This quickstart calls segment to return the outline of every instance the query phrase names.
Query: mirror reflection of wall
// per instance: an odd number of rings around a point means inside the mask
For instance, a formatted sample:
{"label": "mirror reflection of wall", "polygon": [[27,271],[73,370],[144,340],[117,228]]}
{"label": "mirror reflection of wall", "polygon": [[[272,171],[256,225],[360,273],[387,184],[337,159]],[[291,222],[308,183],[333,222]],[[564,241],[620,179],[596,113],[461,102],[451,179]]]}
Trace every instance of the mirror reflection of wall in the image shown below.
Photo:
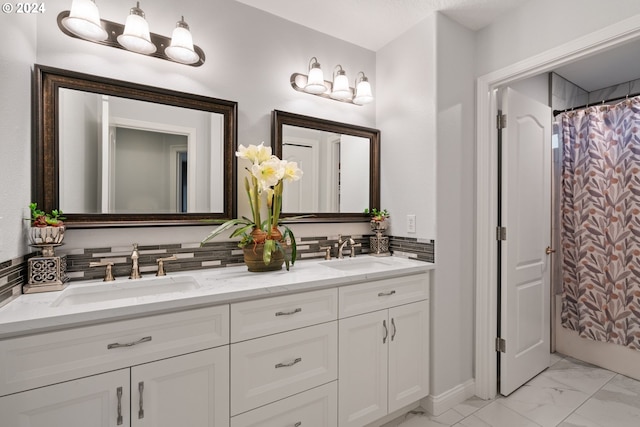
{"label": "mirror reflection of wall", "polygon": [[182,182],[184,176],[181,172],[181,158],[187,155],[187,136],[117,127],[114,133],[115,140],[112,170],[118,172],[108,174],[113,180],[110,187],[112,194],[109,198],[109,211],[126,213],[155,212],[163,213],[186,212],[186,208],[182,202],[187,185]]}
{"label": "mirror reflection of wall", "polygon": [[152,213],[219,212],[223,210],[224,201],[223,174],[223,115],[214,113],[60,88],[59,94],[60,198],[59,208],[68,213]]}
{"label": "mirror reflection of wall", "polygon": [[305,213],[310,212],[329,213],[333,212],[350,213],[361,213],[369,204],[369,191],[370,141],[365,138],[294,126],[284,125],[282,131],[282,142],[283,160],[296,161],[304,173],[304,179],[285,185],[283,199],[283,212],[292,213]]}

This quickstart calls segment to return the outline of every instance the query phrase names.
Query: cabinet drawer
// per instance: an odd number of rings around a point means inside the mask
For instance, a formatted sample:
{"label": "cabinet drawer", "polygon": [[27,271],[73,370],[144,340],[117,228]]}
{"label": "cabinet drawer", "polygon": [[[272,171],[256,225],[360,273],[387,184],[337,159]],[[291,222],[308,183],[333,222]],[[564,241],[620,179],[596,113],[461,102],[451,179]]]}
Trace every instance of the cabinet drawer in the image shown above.
{"label": "cabinet drawer", "polygon": [[342,318],[413,302],[429,298],[429,275],[426,273],[375,281],[353,285],[346,286],[339,288],[339,317]]}
{"label": "cabinet drawer", "polygon": [[228,305],[187,311],[59,331],[0,341],[0,396],[20,391],[142,363],[227,344],[229,340],[229,322]]}
{"label": "cabinet drawer", "polygon": [[324,290],[244,302],[231,305],[231,342],[236,342],[313,325],[337,319],[337,290],[332,288]]}
{"label": "cabinet drawer", "polygon": [[337,321],[327,323],[247,341],[231,345],[231,414],[235,415],[329,382],[337,379]]}
{"label": "cabinet drawer", "polygon": [[248,412],[231,418],[231,427],[273,427],[294,426],[335,427],[337,418],[337,382],[330,383]]}

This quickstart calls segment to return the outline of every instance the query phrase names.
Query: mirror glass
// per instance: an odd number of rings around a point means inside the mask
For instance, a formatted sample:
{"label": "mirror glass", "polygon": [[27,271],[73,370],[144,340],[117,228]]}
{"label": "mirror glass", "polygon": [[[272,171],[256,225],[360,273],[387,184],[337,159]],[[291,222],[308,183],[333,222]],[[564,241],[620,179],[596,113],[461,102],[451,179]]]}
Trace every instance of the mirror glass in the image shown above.
{"label": "mirror glass", "polygon": [[38,66],[39,109],[39,130],[35,148],[34,193],[39,204],[46,209],[62,209],[70,226],[149,225],[184,223],[202,223],[201,219],[227,219],[235,216],[235,168],[232,155],[235,151],[236,103],[47,68]]}
{"label": "mirror glass", "polygon": [[273,146],[275,154],[288,161],[296,161],[304,173],[303,179],[285,185],[283,196],[283,215],[313,214],[315,220],[358,220],[367,218],[363,213],[365,208],[379,207],[379,148],[380,134],[378,130],[329,121],[280,111],[273,111]]}

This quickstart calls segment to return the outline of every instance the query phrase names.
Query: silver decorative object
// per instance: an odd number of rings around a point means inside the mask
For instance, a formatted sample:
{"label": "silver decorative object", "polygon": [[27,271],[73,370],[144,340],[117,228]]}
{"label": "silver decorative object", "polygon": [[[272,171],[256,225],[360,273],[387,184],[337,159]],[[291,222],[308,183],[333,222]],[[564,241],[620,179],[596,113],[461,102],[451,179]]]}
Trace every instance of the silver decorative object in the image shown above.
{"label": "silver decorative object", "polygon": [[28,284],[24,285],[23,290],[24,294],[63,290],[67,285],[68,278],[66,275],[66,255],[60,256],[56,256],[54,252],[54,247],[61,244],[33,244],[32,246],[41,250],[41,255],[32,257],[28,261]]}
{"label": "silver decorative object", "polygon": [[64,236],[65,228],[64,226],[47,226],[43,227],[31,227],[29,230],[29,240],[33,246],[44,245],[54,245],[61,244],[63,240]]}
{"label": "silver decorative object", "polygon": [[387,221],[379,221],[371,220],[370,224],[372,229],[376,234],[376,236],[370,236],[370,250],[369,255],[376,256],[390,256],[389,247],[389,236],[383,236],[384,231],[387,229]]}

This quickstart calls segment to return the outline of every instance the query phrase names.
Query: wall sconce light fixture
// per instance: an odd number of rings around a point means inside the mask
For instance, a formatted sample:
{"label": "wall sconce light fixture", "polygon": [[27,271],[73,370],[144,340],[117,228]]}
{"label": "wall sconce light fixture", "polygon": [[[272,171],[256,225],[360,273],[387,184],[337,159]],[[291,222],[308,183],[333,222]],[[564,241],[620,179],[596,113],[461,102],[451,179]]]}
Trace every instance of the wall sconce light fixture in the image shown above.
{"label": "wall sconce light fixture", "polygon": [[205,55],[201,48],[193,44],[192,36],[183,16],[173,31],[172,38],[149,32],[149,26],[139,2],[131,8],[124,25],[114,22],[100,19],[99,12],[94,0],[73,0],[70,11],[64,11],[59,14],[57,20],[60,30],[69,36],[101,44],[192,66],[201,66],[205,61]]}
{"label": "wall sconce light fixture", "polygon": [[336,66],[333,73],[333,78],[332,82],[324,80],[322,71],[316,57],[312,57],[309,63],[309,68],[308,75],[297,73],[292,74],[290,80],[291,85],[295,90],[343,102],[352,103],[358,105],[363,105],[373,101],[373,96],[371,87],[368,79],[363,72],[359,72],[355,81],[355,88],[351,88],[345,71],[340,64]]}

